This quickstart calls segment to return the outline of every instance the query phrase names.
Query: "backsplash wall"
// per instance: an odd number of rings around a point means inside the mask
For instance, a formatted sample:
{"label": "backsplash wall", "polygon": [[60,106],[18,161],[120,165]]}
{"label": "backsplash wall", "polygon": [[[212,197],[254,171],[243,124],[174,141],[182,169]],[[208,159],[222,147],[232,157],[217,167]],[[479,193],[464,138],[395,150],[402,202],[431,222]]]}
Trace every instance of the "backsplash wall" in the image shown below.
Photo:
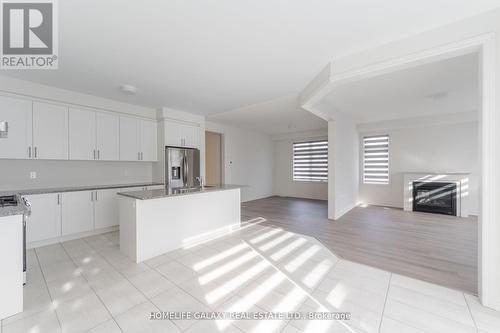
{"label": "backsplash wall", "polygon": [[[152,163],[148,162],[98,161],[71,161],[49,160],[0,160],[0,190],[13,190],[34,188],[99,185],[144,182],[151,182],[152,178]],[[37,174],[37,179],[30,179],[30,174],[34,170]]]}

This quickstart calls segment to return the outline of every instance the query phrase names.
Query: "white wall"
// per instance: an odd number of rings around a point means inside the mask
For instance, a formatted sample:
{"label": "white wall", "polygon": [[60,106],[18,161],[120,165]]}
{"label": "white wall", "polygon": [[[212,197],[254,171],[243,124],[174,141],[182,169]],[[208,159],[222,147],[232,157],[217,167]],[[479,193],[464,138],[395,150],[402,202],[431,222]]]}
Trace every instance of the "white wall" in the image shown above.
{"label": "white wall", "polygon": [[281,196],[313,199],[328,200],[328,182],[317,182],[293,181],[293,143],[298,142],[316,139],[328,139],[328,133],[326,129],[313,132],[294,133],[287,135],[273,137],[274,143],[274,174],[273,191],[275,195]]}
{"label": "white wall", "polygon": [[[341,58],[337,58],[326,70],[331,71],[327,76],[331,77],[332,83],[350,73],[367,73],[366,69],[372,66],[389,62],[393,64],[403,57],[408,60],[415,55],[425,53],[435,48],[446,47],[453,43],[459,42],[487,34],[495,41],[488,44],[485,54],[488,58],[481,64],[487,66],[488,81],[484,82],[483,88],[496,88],[492,91],[487,89],[488,94],[481,104],[489,109],[494,108],[493,116],[488,118],[488,124],[481,119],[482,137],[490,139],[481,146],[487,149],[487,158],[488,164],[482,163],[481,177],[489,177],[483,181],[486,197],[482,197],[479,221],[479,259],[479,291],[481,299],[484,305],[500,310],[500,265],[500,226],[498,222],[500,214],[500,205],[494,205],[499,201],[500,193],[500,174],[492,171],[500,168],[500,131],[492,130],[500,127],[500,92],[498,88],[500,73],[500,44],[498,39],[500,35],[500,8],[429,31],[404,39]],[[322,86],[320,82],[315,81],[303,94],[307,96],[314,87]]]}
{"label": "white wall", "polygon": [[[108,184],[142,182],[150,182],[152,178],[152,162],[128,162],[116,161],[112,162],[96,161],[56,161],[34,160],[6,160],[0,159],[0,190],[12,190],[32,188]],[[67,90],[55,88],[26,81],[0,76],[0,93],[13,96],[21,96],[41,100],[63,102],[71,105],[86,106],[103,110],[152,118],[156,118],[156,111],[152,109],[79,93]],[[29,179],[30,171],[37,171],[37,179]]]}
{"label": "white wall", "polygon": [[403,173],[414,172],[471,172],[469,183],[469,201],[470,213],[474,215],[478,214],[479,195],[478,191],[480,174],[479,157],[478,122],[466,122],[468,123],[432,125],[412,127],[390,128],[368,131],[360,129],[360,139],[365,135],[388,134],[390,138],[389,154],[390,158],[390,183],[386,185],[364,184],[361,181],[359,198],[361,202],[378,205],[397,207],[403,207]]}
{"label": "white wall", "polygon": [[356,206],[357,202],[359,182],[359,150],[358,133],[354,121],[347,116],[337,112],[334,120],[328,121],[329,155],[329,170],[328,209],[328,219],[337,219]]}
{"label": "white wall", "polygon": [[226,184],[231,184],[246,185],[241,192],[241,197],[242,201],[246,201],[273,196],[273,166],[274,162],[273,153],[273,143],[269,135],[234,127],[211,122],[206,122],[205,126],[207,130],[223,134],[224,174],[224,180]]}
{"label": "white wall", "polygon": [[103,110],[122,113],[156,119],[156,109],[150,108],[137,105],[120,102],[100,97],[48,86],[27,81],[15,79],[3,76],[0,76],[0,92],[5,93],[11,93],[31,98],[36,98],[48,101],[52,101],[80,106],[90,107]]}

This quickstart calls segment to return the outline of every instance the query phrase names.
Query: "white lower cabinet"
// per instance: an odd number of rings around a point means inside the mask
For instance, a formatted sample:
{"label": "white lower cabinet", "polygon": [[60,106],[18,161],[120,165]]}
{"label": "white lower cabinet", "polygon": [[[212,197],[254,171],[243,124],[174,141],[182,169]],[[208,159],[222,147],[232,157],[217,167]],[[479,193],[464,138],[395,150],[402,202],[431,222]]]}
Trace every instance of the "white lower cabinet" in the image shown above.
{"label": "white lower cabinet", "polygon": [[147,189],[162,189],[164,185],[154,185],[154,186],[108,189],[98,190],[30,195],[23,196],[31,203],[31,215],[27,220],[27,243],[39,242],[77,234],[111,227],[119,225],[118,202],[118,192],[122,192],[139,191]]}
{"label": "white lower cabinet", "polygon": [[79,191],[77,192],[66,192],[62,194],[62,236],[64,236],[94,230],[94,203],[93,199],[95,191]]}
{"label": "white lower cabinet", "polygon": [[61,193],[51,193],[49,194],[31,195],[25,196],[30,203],[32,212],[26,221],[26,239],[27,243],[39,241],[54,238],[61,236]]}
{"label": "white lower cabinet", "polygon": [[119,189],[109,189],[107,190],[101,190],[95,191],[94,198],[95,223],[94,224],[95,229],[104,228],[119,225],[118,204],[117,192],[119,192]]}

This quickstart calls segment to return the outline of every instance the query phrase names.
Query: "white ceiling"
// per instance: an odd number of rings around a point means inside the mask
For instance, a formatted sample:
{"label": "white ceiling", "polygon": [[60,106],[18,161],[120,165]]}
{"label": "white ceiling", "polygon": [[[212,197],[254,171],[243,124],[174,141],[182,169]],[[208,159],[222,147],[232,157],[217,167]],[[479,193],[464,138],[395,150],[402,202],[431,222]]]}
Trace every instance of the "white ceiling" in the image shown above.
{"label": "white ceiling", "polygon": [[269,134],[280,134],[306,131],[327,128],[327,122],[311,113],[303,109],[299,105],[299,100],[298,96],[289,96],[277,99],[271,101],[208,116],[208,120],[249,129]]}
{"label": "white ceiling", "polygon": [[[6,71],[1,74],[54,86],[150,107],[165,106],[201,114],[212,114],[297,94],[333,58],[407,36],[500,6],[500,0],[421,0],[417,1],[383,0],[375,2],[371,0],[258,0],[251,1],[233,0],[164,0],[66,0],[58,1],[60,24],[60,54],[59,71]],[[137,96],[125,96],[116,89],[122,82],[138,86]]]}
{"label": "white ceiling", "polygon": [[418,66],[354,82],[340,86],[333,90],[323,101],[327,103],[333,112],[338,111],[352,116],[357,123],[364,123],[424,116],[428,116],[477,111],[479,102],[478,95],[478,58],[476,53],[462,56]]}

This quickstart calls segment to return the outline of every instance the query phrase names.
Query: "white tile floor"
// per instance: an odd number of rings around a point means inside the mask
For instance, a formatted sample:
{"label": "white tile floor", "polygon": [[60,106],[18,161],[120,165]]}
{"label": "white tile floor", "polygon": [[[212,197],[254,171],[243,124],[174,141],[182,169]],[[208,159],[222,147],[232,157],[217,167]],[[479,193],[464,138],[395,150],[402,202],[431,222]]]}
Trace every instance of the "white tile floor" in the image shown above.
{"label": "white tile floor", "polygon": [[[25,312],[1,321],[2,333],[21,332],[220,332],[348,332],[353,333],[396,332],[464,332],[487,333],[500,332],[500,313],[481,306],[476,297],[442,287],[339,259],[313,238],[272,228],[254,225],[230,235],[189,249],[178,250],[136,265],[119,251],[118,232],[100,235],[35,249],[28,252],[28,285],[24,288]],[[187,320],[149,320],[150,311],[205,311],[280,312],[345,311],[351,313],[351,319],[346,321],[318,320],[234,320],[203,321]]]}

